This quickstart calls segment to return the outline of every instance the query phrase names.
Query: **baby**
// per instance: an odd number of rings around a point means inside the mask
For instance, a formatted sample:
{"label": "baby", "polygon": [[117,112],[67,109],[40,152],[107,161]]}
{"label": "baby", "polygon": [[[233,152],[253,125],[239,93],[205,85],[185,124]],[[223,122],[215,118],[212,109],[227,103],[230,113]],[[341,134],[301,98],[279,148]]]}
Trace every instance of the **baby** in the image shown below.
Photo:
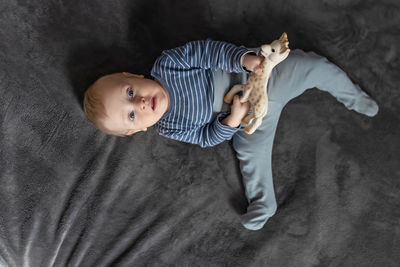
{"label": "baby", "polygon": [[240,103],[237,94],[231,106],[223,103],[223,96],[234,85],[240,83],[245,84],[251,72],[260,73],[260,65],[264,57],[259,56],[260,48],[250,49],[243,46],[239,47],[229,43],[209,39],[187,43],[180,47],[164,51],[156,60],[150,74],[155,79],[147,79],[143,76],[124,72],[107,75],[102,77],[89,87],[84,96],[84,110],[89,120],[99,129],[106,133],[119,136],[128,136],[140,131],[145,131],[153,125],[159,134],[172,139],[199,145],[202,147],[213,146],[231,138],[239,160],[246,196],[249,203],[246,213],[239,218],[246,229],[255,230],[261,229],[270,217],[275,214],[277,207],[273,185],[271,162],[273,140],[281,111],[288,102],[310,88],[316,88],[328,92],[348,108],[369,116],[375,116],[378,111],[378,105],[371,98],[349,79],[343,71],[323,57],[319,56],[312,52],[306,53],[298,49],[293,50],[286,59],[274,68],[270,77],[267,90],[269,98],[268,102],[269,110],[259,128],[251,135],[245,134],[241,122],[250,110],[250,102]]}
{"label": "baby", "polygon": [[[109,134],[120,136],[128,136],[140,131],[144,131],[158,122],[157,129],[164,128],[162,134],[168,132],[181,141],[187,141],[201,145],[202,147],[215,145],[225,140],[230,139],[236,130],[228,128],[237,128],[240,124],[242,118],[248,113],[250,106],[249,102],[241,104],[236,97],[230,114],[216,126],[209,125],[209,117],[212,112],[211,106],[213,98],[213,90],[211,82],[212,71],[221,67],[227,71],[244,72],[243,65],[250,71],[262,71],[257,68],[263,58],[261,56],[249,55],[251,51],[243,47],[236,48],[228,44],[217,48],[223,43],[207,41],[205,42],[193,42],[175,50],[164,51],[162,56],[158,58],[151,73],[154,79],[147,79],[142,75],[138,75],[125,72],[108,75],[102,77],[89,87],[85,94],[84,103],[85,112],[89,120],[94,123],[97,128]],[[194,62],[196,54],[202,44],[207,51],[202,51],[204,57],[203,62]],[[175,54],[186,48],[185,59]],[[194,132],[208,136],[196,136],[197,141],[190,137]],[[175,66],[165,66],[173,62],[179,64]],[[226,138],[221,138],[218,134],[223,134]],[[168,129],[162,126],[168,124]],[[187,135],[186,139],[182,135]],[[173,105],[171,110],[171,101]]]}

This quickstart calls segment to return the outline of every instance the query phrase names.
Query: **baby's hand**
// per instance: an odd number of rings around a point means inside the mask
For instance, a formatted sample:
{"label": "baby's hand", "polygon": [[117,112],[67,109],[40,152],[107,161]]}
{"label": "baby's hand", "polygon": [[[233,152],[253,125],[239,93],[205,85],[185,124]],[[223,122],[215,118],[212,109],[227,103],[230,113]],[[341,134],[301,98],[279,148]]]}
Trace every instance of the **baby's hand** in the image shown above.
{"label": "baby's hand", "polygon": [[263,75],[263,71],[260,64],[261,64],[264,59],[264,57],[262,56],[258,56],[247,54],[245,54],[243,58],[243,66],[248,70],[255,73],[259,76]]}
{"label": "baby's hand", "polygon": [[240,101],[240,97],[236,94],[233,99],[233,103],[231,106],[231,114],[224,119],[221,123],[224,125],[231,126],[229,127],[237,128],[240,124],[242,120],[247,114],[249,110],[251,105],[250,102],[241,103]]}
{"label": "baby's hand", "polygon": [[233,103],[231,107],[231,112],[233,119],[238,122],[238,126],[239,125],[242,120],[248,113],[251,105],[249,101],[242,103],[241,104],[239,95],[235,95],[233,99]]}

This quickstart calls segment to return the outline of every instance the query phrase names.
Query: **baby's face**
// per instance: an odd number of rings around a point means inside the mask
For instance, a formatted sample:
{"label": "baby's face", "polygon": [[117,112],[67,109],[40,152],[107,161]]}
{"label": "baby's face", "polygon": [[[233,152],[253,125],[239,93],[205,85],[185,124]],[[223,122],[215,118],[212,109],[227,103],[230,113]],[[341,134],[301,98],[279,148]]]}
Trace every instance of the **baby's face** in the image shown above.
{"label": "baby's face", "polygon": [[146,131],[148,127],[153,125],[169,110],[169,95],[166,89],[157,81],[143,78],[143,76],[127,73],[118,73],[104,79],[98,80],[99,84],[96,90],[100,90],[107,117],[103,123],[105,127],[130,135],[140,131]]}

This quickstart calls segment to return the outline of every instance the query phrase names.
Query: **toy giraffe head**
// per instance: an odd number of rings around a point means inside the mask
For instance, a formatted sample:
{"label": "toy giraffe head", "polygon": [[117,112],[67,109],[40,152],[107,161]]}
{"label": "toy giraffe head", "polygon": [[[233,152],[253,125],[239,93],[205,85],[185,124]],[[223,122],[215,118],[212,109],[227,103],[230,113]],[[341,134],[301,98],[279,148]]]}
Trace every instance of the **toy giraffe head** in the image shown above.
{"label": "toy giraffe head", "polygon": [[284,60],[288,55],[290,51],[288,47],[289,42],[286,33],[283,33],[279,39],[274,41],[270,44],[262,45],[261,48],[261,54],[266,58],[273,62],[280,62]]}

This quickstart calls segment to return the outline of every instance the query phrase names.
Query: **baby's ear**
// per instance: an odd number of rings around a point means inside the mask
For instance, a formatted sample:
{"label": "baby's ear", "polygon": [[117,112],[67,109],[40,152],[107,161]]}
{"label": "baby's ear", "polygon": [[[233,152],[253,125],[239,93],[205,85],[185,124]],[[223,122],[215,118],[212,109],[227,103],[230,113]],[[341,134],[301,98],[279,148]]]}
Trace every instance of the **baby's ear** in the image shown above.
{"label": "baby's ear", "polygon": [[122,72],[122,73],[125,77],[132,78],[130,77],[140,78],[144,78],[144,75],[140,75],[134,74],[127,72]]}
{"label": "baby's ear", "polygon": [[147,128],[143,128],[143,129],[136,130],[132,129],[127,132],[127,135],[132,135],[138,132],[145,131],[147,131]]}

